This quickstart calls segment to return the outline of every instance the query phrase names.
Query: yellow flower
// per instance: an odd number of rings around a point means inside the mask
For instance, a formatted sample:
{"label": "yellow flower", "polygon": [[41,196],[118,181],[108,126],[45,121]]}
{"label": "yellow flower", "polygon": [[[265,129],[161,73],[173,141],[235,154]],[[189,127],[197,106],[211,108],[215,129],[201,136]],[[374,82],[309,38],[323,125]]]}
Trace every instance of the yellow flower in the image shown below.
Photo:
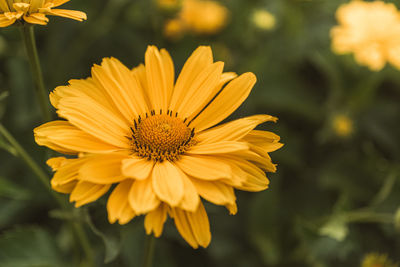
{"label": "yellow flower", "polygon": [[370,253],[366,255],[362,262],[361,267],[398,267],[399,265],[394,263],[390,260],[386,254],[372,253]]}
{"label": "yellow flower", "polygon": [[65,119],[49,122],[34,129],[36,143],[65,154],[78,155],[77,158],[52,158],[47,163],[56,171],[50,183],[55,191],[70,194],[70,201],[76,201],[76,207],[95,201],[107,192],[113,184],[117,184],[110,196],[107,205],[109,222],[125,224],[137,215],[145,215],[145,227],[147,234],[161,235],[167,216],[172,217],[181,236],[193,247],[208,246],[211,239],[208,217],[200,197],[215,204],[224,206],[234,215],[237,211],[234,188],[249,191],[260,191],[266,189],[269,183],[264,171],[275,172],[276,168],[268,153],[280,148],[279,137],[273,133],[254,129],[259,123],[278,120],[270,115],[256,115],[243,118],[214,127],[236,110],[247,97],[256,81],[255,74],[247,73],[237,76],[233,73],[223,73],[223,62],[214,62],[210,47],[198,47],[186,62],[176,82],[173,61],[166,50],[149,46],[145,55],[145,63],[131,70],[114,58],[105,58],[100,66],[96,64],[92,69],[92,77],[84,80],[70,80],[68,86],[57,87],[50,95],[50,99],[59,116]]}
{"label": "yellow flower", "polygon": [[374,71],[379,71],[385,66],[386,62],[392,63],[395,67],[400,68],[400,14],[394,4],[379,1],[369,2],[355,0],[347,4],[344,4],[337,9],[336,15],[339,25],[332,28],[331,32],[332,42],[332,49],[339,54],[354,53],[355,60],[361,65],[367,66]]}
{"label": "yellow flower", "polygon": [[61,9],[54,9],[52,8],[57,7],[71,0],[0,0],[0,27],[5,27],[9,26],[13,24],[17,21],[23,21],[32,24],[46,25],[49,20],[45,15],[51,15],[64,17],[76,20],[81,21],[86,19],[86,14],[82,12],[78,11],[69,10]]}
{"label": "yellow flower", "polygon": [[166,22],[164,28],[164,34],[168,39],[175,40],[179,39],[183,36],[185,29],[183,24],[181,20],[177,19],[171,19]]}
{"label": "yellow flower", "polygon": [[337,115],[333,118],[332,125],[334,130],[337,135],[341,137],[346,137],[350,136],[353,132],[353,121],[348,116],[344,115]]}
{"label": "yellow flower", "polygon": [[197,34],[214,34],[218,32],[226,25],[228,17],[228,9],[217,2],[213,1],[199,0],[184,0],[181,12],[180,11],[179,17],[185,25],[188,30],[193,32]]}
{"label": "yellow flower", "polygon": [[266,10],[258,10],[254,11],[252,16],[252,20],[255,26],[262,30],[270,30],[274,28],[276,24],[276,21],[275,16]]}

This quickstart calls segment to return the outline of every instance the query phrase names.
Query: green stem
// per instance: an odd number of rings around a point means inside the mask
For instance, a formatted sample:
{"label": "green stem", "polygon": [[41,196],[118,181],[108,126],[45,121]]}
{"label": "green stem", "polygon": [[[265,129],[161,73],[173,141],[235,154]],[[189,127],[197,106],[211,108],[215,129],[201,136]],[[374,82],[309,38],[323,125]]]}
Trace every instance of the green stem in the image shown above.
{"label": "green stem", "polygon": [[53,192],[50,187],[49,180],[47,175],[34,161],[24,149],[18,142],[7,130],[0,122],[0,134],[4,136],[4,137],[12,146],[15,150],[17,154],[31,169],[39,180],[46,188],[49,192]]}
{"label": "green stem", "polygon": [[155,239],[154,235],[150,234],[152,235],[146,235],[146,245],[144,255],[143,267],[151,267],[153,262],[153,258],[155,249]]}
{"label": "green stem", "polygon": [[36,87],[36,91],[42,115],[45,122],[50,121],[52,116],[50,109],[48,98],[48,92],[45,87],[43,77],[42,71],[38,54],[36,44],[33,25],[25,24],[21,27],[21,31],[24,42],[29,60],[32,72],[33,77]]}
{"label": "green stem", "polygon": [[70,222],[72,223],[72,227],[75,233],[76,237],[80,244],[86,257],[87,262],[86,263],[88,267],[94,267],[95,265],[94,261],[94,257],[89,240],[81,224],[75,221],[76,222]]}
{"label": "green stem", "polygon": [[[56,192],[51,189],[49,182],[49,177],[39,166],[11,134],[7,130],[0,122],[0,133],[10,144],[14,148],[16,152],[16,156],[20,157],[30,168],[34,173],[39,180],[46,188],[55,199],[59,205],[64,211],[70,209],[64,199],[59,196]],[[86,256],[88,266],[93,267],[95,266],[94,259],[90,244],[86,234],[82,226],[79,222],[72,222],[72,228],[76,236],[78,242],[81,246]]]}

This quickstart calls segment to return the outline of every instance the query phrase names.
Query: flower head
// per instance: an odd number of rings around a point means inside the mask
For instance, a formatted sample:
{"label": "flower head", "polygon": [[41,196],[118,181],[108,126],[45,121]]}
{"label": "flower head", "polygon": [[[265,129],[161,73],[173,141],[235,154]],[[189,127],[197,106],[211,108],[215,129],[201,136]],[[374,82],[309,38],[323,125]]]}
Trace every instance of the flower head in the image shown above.
{"label": "flower head", "polygon": [[357,0],[353,0],[351,3],[341,5],[335,14],[340,25],[334,27],[331,31],[332,43],[332,48],[337,54],[353,53],[357,62],[361,65],[367,66],[374,71],[379,71],[385,66],[386,62],[392,63],[395,67],[400,68],[400,13],[397,9],[394,4],[388,3],[381,1],[366,2]]}
{"label": "flower head", "polygon": [[276,25],[276,20],[275,16],[268,11],[263,9],[258,9],[253,12],[252,19],[254,25],[258,28],[265,31],[272,30]]}
{"label": "flower head", "polygon": [[51,102],[60,117],[66,119],[49,122],[34,129],[36,142],[59,152],[78,156],[74,159],[61,157],[49,159],[48,164],[56,171],[50,183],[55,191],[70,194],[70,201],[75,201],[77,207],[97,200],[116,184],[108,200],[107,206],[109,222],[126,224],[136,216],[145,215],[145,229],[148,234],[161,235],[167,216],[173,218],[180,234],[192,247],[207,246],[211,238],[208,217],[200,197],[215,204],[224,206],[234,215],[237,211],[234,189],[250,191],[261,191],[268,187],[268,180],[264,171],[275,172],[277,167],[270,160],[269,153],[280,148],[279,137],[270,131],[253,130],[260,123],[278,120],[270,115],[254,115],[216,126],[238,108],[247,97],[256,81],[255,74],[247,73],[237,76],[233,73],[223,73],[223,62],[214,62],[210,47],[199,47],[188,59],[176,81],[173,61],[166,50],[149,46],[145,55],[145,64],[130,70],[115,58],[105,58],[101,65],[95,65],[92,69],[92,77],[84,80],[70,80],[68,86],[57,87],[50,95]]}
{"label": "flower head", "polygon": [[205,0],[184,0],[182,4],[182,9],[179,15],[179,17],[182,21],[187,29],[188,30],[197,34],[214,34],[220,31],[226,24],[228,17],[228,9],[217,2]]}
{"label": "flower head", "polygon": [[51,15],[64,17],[76,20],[81,21],[86,19],[86,14],[82,12],[78,11],[69,10],[61,9],[53,9],[71,0],[0,0],[0,27],[5,27],[9,26],[13,24],[17,21],[23,21],[27,23],[33,24],[46,25],[49,20],[45,15]]}
{"label": "flower head", "polygon": [[340,114],[342,115],[337,115],[333,117],[332,124],[333,129],[338,136],[342,137],[346,137],[350,136],[353,132],[354,131],[353,122],[351,118],[346,115]]}

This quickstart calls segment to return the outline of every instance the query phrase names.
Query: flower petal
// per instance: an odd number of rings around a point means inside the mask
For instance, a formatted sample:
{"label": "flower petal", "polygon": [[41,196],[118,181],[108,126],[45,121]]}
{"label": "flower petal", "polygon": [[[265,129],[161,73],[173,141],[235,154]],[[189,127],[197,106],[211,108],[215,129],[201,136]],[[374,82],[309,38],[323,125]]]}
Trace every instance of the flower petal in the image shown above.
{"label": "flower petal", "polygon": [[100,66],[94,65],[92,69],[92,74],[94,82],[104,89],[104,90],[113,101],[115,105],[127,122],[131,122],[140,115],[144,114],[149,111],[146,101],[143,95],[143,91],[138,81],[131,75],[131,71],[118,60],[114,58],[104,58]]}
{"label": "flower petal", "polygon": [[94,153],[104,153],[117,150],[118,148],[102,141],[79,129],[66,121],[53,121],[44,124],[34,129],[34,134],[36,143],[42,146],[46,146],[54,150],[64,153],[73,154],[77,154],[81,152]]}
{"label": "flower petal", "polygon": [[165,49],[162,56],[155,46],[148,46],[145,56],[145,60],[146,76],[148,88],[148,94],[153,108],[157,113],[161,108],[165,112],[167,111],[169,103],[173,88],[173,82],[174,78],[170,75],[174,75],[173,68],[173,63],[171,71],[171,65],[172,61]]}
{"label": "flower petal", "polygon": [[189,175],[200,179],[207,180],[215,180],[225,178],[229,178],[231,175],[232,170],[231,170],[230,166],[223,161],[217,158],[213,157],[209,157],[198,155],[182,155],[179,160],[174,163],[182,170]]}
{"label": "flower petal", "polygon": [[110,154],[90,156],[87,162],[83,164],[79,171],[79,180],[100,184],[111,184],[119,182],[125,179],[121,172],[121,163],[124,158],[125,160],[127,156],[123,154],[112,153]]}
{"label": "flower petal", "polygon": [[201,202],[196,212],[189,212],[176,208],[172,209],[172,212],[176,227],[183,238],[194,248],[198,248],[199,245],[203,247],[207,247],[211,240],[211,235],[208,217],[206,212],[202,203]]}
{"label": "flower petal", "polygon": [[146,234],[150,235],[153,231],[155,237],[159,237],[162,233],[164,224],[167,218],[167,208],[164,204],[160,204],[158,208],[148,213],[145,218],[144,225],[146,230]]}
{"label": "flower petal", "polygon": [[196,138],[201,142],[208,143],[212,143],[222,141],[236,141],[240,139],[246,135],[258,125],[264,122],[269,121],[274,121],[274,122],[278,119],[269,115],[255,115],[229,122],[222,125],[199,133]]}
{"label": "flower petal", "polygon": [[184,188],[184,195],[179,205],[180,208],[187,211],[194,212],[196,211],[200,202],[200,198],[198,193],[197,192],[195,187],[189,178],[185,175],[181,177],[183,182]]}
{"label": "flower petal", "polygon": [[48,15],[58,16],[67,18],[79,21],[82,21],[87,19],[87,17],[86,13],[79,11],[74,10],[56,9],[50,9],[50,11],[44,12]]}
{"label": "flower petal", "polygon": [[181,103],[187,92],[187,88],[189,88],[198,75],[208,66],[212,64],[213,60],[211,48],[207,46],[201,46],[196,49],[188,59],[184,65],[176,82],[169,109],[172,110],[177,110]]}
{"label": "flower petal", "polygon": [[160,205],[160,201],[157,197],[153,190],[152,186],[152,182],[150,178],[148,179],[135,181],[132,186],[129,193],[129,202],[132,208],[137,215],[145,214],[155,209]]}
{"label": "flower petal", "polygon": [[150,161],[146,159],[132,156],[128,158],[123,160],[122,163],[122,172],[124,176],[140,180],[143,180],[149,177],[153,169],[154,163],[153,161]]}
{"label": "flower petal", "polygon": [[236,110],[248,96],[250,92],[256,81],[256,76],[252,73],[244,73],[237,78],[230,82],[214,100],[202,111],[198,117],[193,120],[192,125],[196,130],[198,132],[208,128],[220,122],[229,116],[232,112]]}
{"label": "flower petal", "polygon": [[220,141],[222,142],[214,143],[210,143],[198,144],[190,148],[187,152],[187,154],[202,154],[206,155],[211,154],[217,154],[228,153],[244,151],[249,149],[249,147],[246,143],[242,142],[230,141]]}
{"label": "flower petal", "polygon": [[223,62],[217,62],[206,67],[196,78],[186,90],[185,95],[180,103],[175,109],[182,118],[187,118],[199,112],[207,105],[210,98],[214,93],[214,89],[217,87],[220,82],[224,64]]}
{"label": "flower petal", "polygon": [[163,162],[155,164],[152,175],[152,183],[154,191],[159,199],[167,203],[171,206],[174,207],[178,205],[182,199],[184,195],[184,185],[182,179],[183,174],[178,167],[168,161],[163,161]]}
{"label": "flower petal", "polygon": [[107,143],[122,148],[130,148],[129,141],[126,137],[130,135],[129,125],[123,122],[120,118],[103,107],[99,103],[92,99],[79,97],[68,97],[59,99],[58,108],[59,108],[58,112],[59,116],[65,118],[73,125]]}
{"label": "flower petal", "polygon": [[225,183],[217,181],[210,182],[196,179],[191,179],[191,180],[200,196],[208,201],[217,205],[226,205],[235,203],[236,199],[233,188]]}
{"label": "flower petal", "polygon": [[75,206],[75,207],[79,207],[81,206],[97,200],[107,192],[111,186],[112,185],[101,185],[83,181],[79,181],[71,193],[70,198],[70,202],[72,202],[76,201]]}
{"label": "flower petal", "polygon": [[118,220],[121,225],[127,223],[136,216],[134,212],[130,206],[128,200],[128,196],[132,185],[132,181],[128,179],[118,184],[110,195],[107,203],[108,219],[110,223],[114,223]]}

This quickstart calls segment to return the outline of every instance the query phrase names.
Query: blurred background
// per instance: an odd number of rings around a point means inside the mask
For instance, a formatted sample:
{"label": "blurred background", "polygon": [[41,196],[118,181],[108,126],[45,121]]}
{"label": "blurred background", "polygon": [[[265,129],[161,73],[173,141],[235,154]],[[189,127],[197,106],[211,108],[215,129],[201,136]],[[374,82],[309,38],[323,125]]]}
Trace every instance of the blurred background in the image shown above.
{"label": "blurred background", "polygon": [[[330,29],[336,24],[335,12],[339,5],[349,1],[333,0],[223,0],[203,9],[216,16],[203,23],[192,21],[206,16],[198,12],[201,8],[184,7],[183,1],[167,0],[73,0],[62,7],[87,12],[88,20],[82,23],[53,16],[48,26],[35,26],[37,41],[47,88],[51,90],[73,78],[89,77],[91,66],[105,57],[114,56],[131,68],[144,61],[144,53],[148,44],[166,48],[171,53],[178,74],[188,56],[198,45],[211,45],[216,60],[225,61],[225,70],[240,73],[251,71],[257,75],[258,81],[249,98],[230,119],[254,114],[265,113],[279,117],[278,123],[263,125],[262,129],[270,130],[280,135],[285,146],[271,155],[278,168],[278,172],[270,175],[270,189],[257,193],[237,192],[238,214],[231,217],[224,208],[211,205],[206,206],[210,218],[212,237],[210,248],[194,250],[185,243],[169,219],[161,239],[157,240],[154,266],[287,267],[362,266],[363,259],[370,253],[377,253],[395,262],[400,260],[400,71],[389,65],[379,72],[371,72],[368,68],[357,65],[352,55],[338,56],[331,51]],[[137,218],[125,226],[109,225],[106,213],[106,197],[71,214],[62,214],[51,196],[5,141],[0,139],[0,185],[0,266],[86,266],[76,255],[82,254],[72,238],[68,222],[84,214],[90,214],[91,226],[86,226],[98,266],[141,266],[144,238],[143,218]],[[35,159],[45,168],[46,151],[34,143],[32,129],[42,123],[28,63],[18,27],[0,29],[0,120]],[[368,265],[364,263],[363,267],[381,267],[393,265]]]}

